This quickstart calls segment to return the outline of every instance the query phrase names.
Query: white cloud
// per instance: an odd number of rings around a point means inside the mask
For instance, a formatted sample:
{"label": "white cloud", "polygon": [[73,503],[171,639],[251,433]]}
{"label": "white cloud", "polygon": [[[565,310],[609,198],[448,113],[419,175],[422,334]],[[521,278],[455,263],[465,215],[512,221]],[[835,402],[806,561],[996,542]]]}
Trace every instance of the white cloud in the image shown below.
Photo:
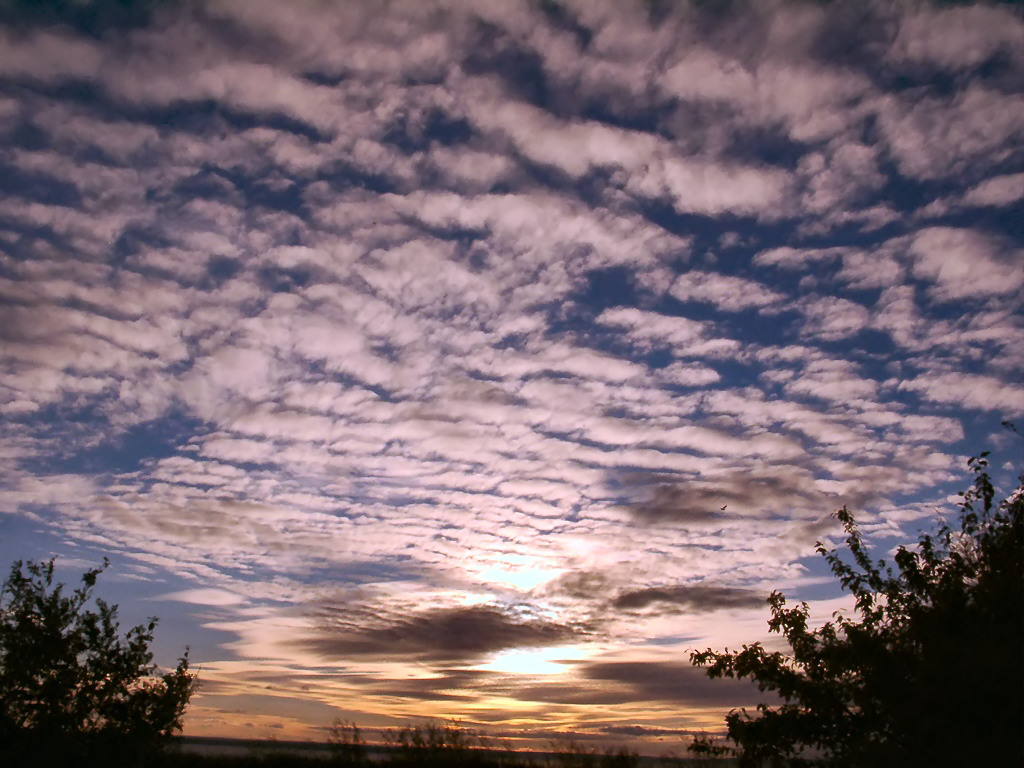
{"label": "white cloud", "polygon": [[595,168],[619,169],[619,181],[627,191],[642,198],[669,198],[678,211],[712,215],[727,212],[776,218],[785,214],[791,181],[788,174],[778,169],[760,168],[711,159],[678,156],[667,143],[646,133],[613,128],[597,123],[566,123],[535,107],[515,102],[495,106],[484,100],[474,110],[474,118],[483,130],[508,132],[517,149],[536,163],[554,166],[574,178],[578,178]]}
{"label": "white cloud", "polygon": [[877,167],[877,154],[875,149],[859,142],[834,142],[827,155],[820,153],[809,153],[800,162],[798,173],[805,181],[807,188],[803,195],[802,203],[806,210],[816,213],[824,213],[839,208],[846,212],[852,206],[884,185],[885,178]]}
{"label": "white cloud", "polygon": [[648,175],[631,181],[628,188],[648,197],[668,196],[677,211],[682,213],[755,215],[769,219],[785,217],[789,212],[788,200],[792,182],[788,173],[775,169],[749,167],[731,163],[715,163],[698,160],[671,159]]}
{"label": "white cloud", "polygon": [[807,336],[829,341],[854,337],[869,324],[869,311],[860,304],[838,297],[815,297],[801,302],[799,306],[805,317],[802,333]]}
{"label": "white cloud", "polygon": [[753,259],[754,264],[760,266],[770,265],[789,270],[796,270],[821,262],[830,262],[849,253],[851,249],[843,247],[819,248],[795,248],[788,245],[758,252]]}
{"label": "white cloud", "polygon": [[618,129],[594,122],[565,122],[556,118],[545,111],[523,103],[503,101],[496,104],[484,100],[473,107],[473,116],[478,125],[486,131],[498,131],[508,134],[518,150],[537,163],[556,167],[573,177],[580,177],[594,167],[622,168],[631,171],[638,170],[657,156],[660,142],[645,133]]}
{"label": "white cloud", "polygon": [[977,84],[972,85],[948,98],[928,97],[912,102],[893,96],[886,96],[879,105],[879,126],[902,174],[913,178],[928,179],[948,177],[962,172],[981,159],[1002,159],[1009,156],[1007,148],[1024,133],[1024,97],[999,93]]}
{"label": "white cloud", "polygon": [[928,7],[915,9],[899,20],[899,31],[886,56],[899,64],[927,64],[953,71],[960,71],[979,66],[998,53],[1005,51],[1020,63],[1024,58],[1024,26],[1019,17],[1005,7],[979,5],[938,10]]}
{"label": "white cloud", "polygon": [[899,385],[900,389],[916,392],[921,398],[950,405],[959,404],[973,409],[995,411],[1010,415],[1015,415],[1024,412],[1024,391],[1015,383],[1008,383],[991,376],[964,373],[958,372],[934,373],[928,372],[914,379],[901,381]]}
{"label": "white cloud", "polygon": [[922,315],[917,304],[915,289],[911,286],[897,286],[884,289],[875,307],[872,322],[872,327],[888,332],[892,338],[898,345],[911,349],[926,348],[929,344],[926,338],[928,333],[928,322]]}
{"label": "white cloud", "polygon": [[721,376],[715,369],[708,366],[693,364],[684,364],[676,362],[656,372],[656,376],[660,381],[687,387],[701,387],[721,382]]}
{"label": "white cloud", "polygon": [[1001,207],[1010,205],[1024,198],[1024,173],[1018,173],[992,177],[970,188],[961,200],[964,204],[972,206],[988,206]]}
{"label": "white cloud", "polygon": [[978,231],[945,227],[931,227],[915,233],[909,248],[915,259],[913,269],[914,275],[933,282],[930,292],[938,301],[945,301],[966,298],[984,298],[1018,293],[1024,285],[1024,253],[1016,249],[1006,249],[1002,243]]}
{"label": "white cloud", "polygon": [[906,244],[904,240],[900,238],[869,250],[850,250],[844,253],[842,259],[842,267],[835,277],[852,288],[866,289],[873,288],[885,288],[902,284],[905,278],[905,267],[896,254],[904,248]]}
{"label": "white cloud", "polygon": [[[724,103],[735,109],[737,122],[750,122],[762,125],[782,124],[793,139],[799,141],[825,140],[844,132],[848,128],[850,108],[869,90],[869,82],[861,74],[823,66],[807,66],[781,57],[767,57],[754,67],[741,59],[694,45],[662,77],[659,84],[668,93],[686,100]],[[777,30],[786,25],[780,14]]]}
{"label": "white cloud", "polygon": [[[605,310],[596,318],[596,322],[602,325],[627,329],[628,336],[631,342],[641,349],[649,349],[661,346],[668,346],[678,356],[699,356],[709,342],[706,337],[710,330],[708,323],[700,322],[681,317],[664,315],[631,307],[622,307]],[[738,344],[732,340],[718,339],[724,344],[730,344],[738,349]]]}
{"label": "white cloud", "polygon": [[218,589],[190,589],[163,595],[153,599],[164,600],[169,600],[199,605],[221,607],[241,605],[246,602],[244,597],[235,593]]}
{"label": "white cloud", "polygon": [[766,312],[778,311],[778,304],[786,297],[761,283],[743,278],[696,270],[690,270],[679,276],[670,290],[672,296],[683,302],[692,301],[710,303],[723,310],[733,312],[754,308]]}
{"label": "white cloud", "polygon": [[791,381],[785,387],[787,391],[797,394],[807,395],[825,400],[844,403],[854,400],[872,400],[877,394],[877,383],[860,375],[855,365],[843,361],[831,360],[819,360],[811,363]]}

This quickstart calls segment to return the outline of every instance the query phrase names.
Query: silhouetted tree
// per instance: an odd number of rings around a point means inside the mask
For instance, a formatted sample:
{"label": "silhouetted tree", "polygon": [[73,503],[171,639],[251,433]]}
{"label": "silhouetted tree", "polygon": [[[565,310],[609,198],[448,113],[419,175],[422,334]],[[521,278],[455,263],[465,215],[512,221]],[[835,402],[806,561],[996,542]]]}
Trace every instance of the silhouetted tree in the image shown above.
{"label": "silhouetted tree", "polygon": [[847,534],[845,552],[817,547],[842,585],[855,598],[855,617],[838,612],[820,628],[808,629],[808,604],[789,608],[781,592],[771,594],[769,628],[787,639],[790,653],[770,652],[757,642],[734,652],[692,652],[691,662],[706,667],[709,677],[749,678],[777,696],[777,703],[758,705],[756,713],[733,711],[725,718],[741,766],[782,765],[900,766],[1024,765],[1024,481],[997,507],[984,453],[968,463],[975,475],[973,487],[961,497],[959,520],[952,526],[943,524],[934,535],[922,535],[916,548],[898,547],[894,557],[895,570],[882,560],[873,561],[851,513],[845,508],[836,513]]}
{"label": "silhouetted tree", "polygon": [[181,718],[193,690],[194,676],[188,672],[187,648],[174,671],[163,673],[153,664],[150,650],[156,619],[133,628],[120,637],[116,606],[91,597],[96,579],[108,563],[82,575],[82,586],[68,594],[63,584],[54,584],[54,560],[40,563],[15,561],[0,593],[0,761],[7,765],[135,765],[180,727]]}

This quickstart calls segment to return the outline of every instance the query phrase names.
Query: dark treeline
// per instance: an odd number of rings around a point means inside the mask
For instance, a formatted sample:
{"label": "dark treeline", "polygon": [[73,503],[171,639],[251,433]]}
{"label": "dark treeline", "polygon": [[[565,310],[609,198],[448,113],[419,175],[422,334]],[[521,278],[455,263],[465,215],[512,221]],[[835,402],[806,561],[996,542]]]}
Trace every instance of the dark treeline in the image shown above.
{"label": "dark treeline", "polygon": [[[552,742],[546,752],[528,752],[499,747],[481,733],[458,725],[429,723],[384,732],[384,745],[366,744],[359,737],[359,728],[347,723],[340,728],[336,724],[326,745],[306,743],[272,742],[259,743],[214,739],[186,739],[153,757],[145,765],[157,768],[307,768],[342,766],[409,766],[451,766],[469,768],[625,768],[685,766],[691,768],[705,766],[719,768],[734,765],[734,760],[709,757],[700,758],[677,756],[653,757],[641,756],[623,747],[588,747],[576,741]],[[243,754],[213,754],[218,749],[244,750]]]}

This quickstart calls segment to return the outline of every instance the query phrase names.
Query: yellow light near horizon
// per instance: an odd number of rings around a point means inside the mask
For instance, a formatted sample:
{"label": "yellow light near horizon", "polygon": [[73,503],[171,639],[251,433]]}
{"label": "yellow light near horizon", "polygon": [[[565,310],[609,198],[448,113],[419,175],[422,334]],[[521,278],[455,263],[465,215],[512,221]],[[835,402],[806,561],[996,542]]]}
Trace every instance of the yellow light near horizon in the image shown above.
{"label": "yellow light near horizon", "polygon": [[581,658],[580,651],[566,647],[556,647],[537,649],[512,649],[500,652],[489,662],[479,667],[479,669],[521,675],[546,675],[561,674],[567,670],[567,662]]}

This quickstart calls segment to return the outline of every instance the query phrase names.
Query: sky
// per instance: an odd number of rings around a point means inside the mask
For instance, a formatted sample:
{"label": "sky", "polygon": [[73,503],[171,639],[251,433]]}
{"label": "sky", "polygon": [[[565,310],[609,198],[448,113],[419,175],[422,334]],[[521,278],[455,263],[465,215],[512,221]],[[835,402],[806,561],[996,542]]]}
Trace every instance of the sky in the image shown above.
{"label": "sky", "polygon": [[841,541],[831,512],[848,504],[881,553],[930,528],[968,484],[966,457],[989,448],[1001,482],[1020,471],[1020,440],[999,425],[1024,414],[1024,15],[1018,6],[909,3],[632,2],[628,0],[48,2],[0,3],[0,556],[4,562],[55,557],[65,580],[109,557],[97,592],[119,605],[125,626],[158,615],[156,661],[169,666],[187,644],[201,682],[185,720],[185,734],[320,740],[335,717],[372,729],[452,717],[519,748],[570,735],[589,744],[626,743],[643,752],[682,748],[693,729],[721,730],[724,712],[759,701],[749,684],[710,680],[688,663],[689,651],[766,639],[767,594],[778,588],[822,618],[846,603],[813,547]]}

